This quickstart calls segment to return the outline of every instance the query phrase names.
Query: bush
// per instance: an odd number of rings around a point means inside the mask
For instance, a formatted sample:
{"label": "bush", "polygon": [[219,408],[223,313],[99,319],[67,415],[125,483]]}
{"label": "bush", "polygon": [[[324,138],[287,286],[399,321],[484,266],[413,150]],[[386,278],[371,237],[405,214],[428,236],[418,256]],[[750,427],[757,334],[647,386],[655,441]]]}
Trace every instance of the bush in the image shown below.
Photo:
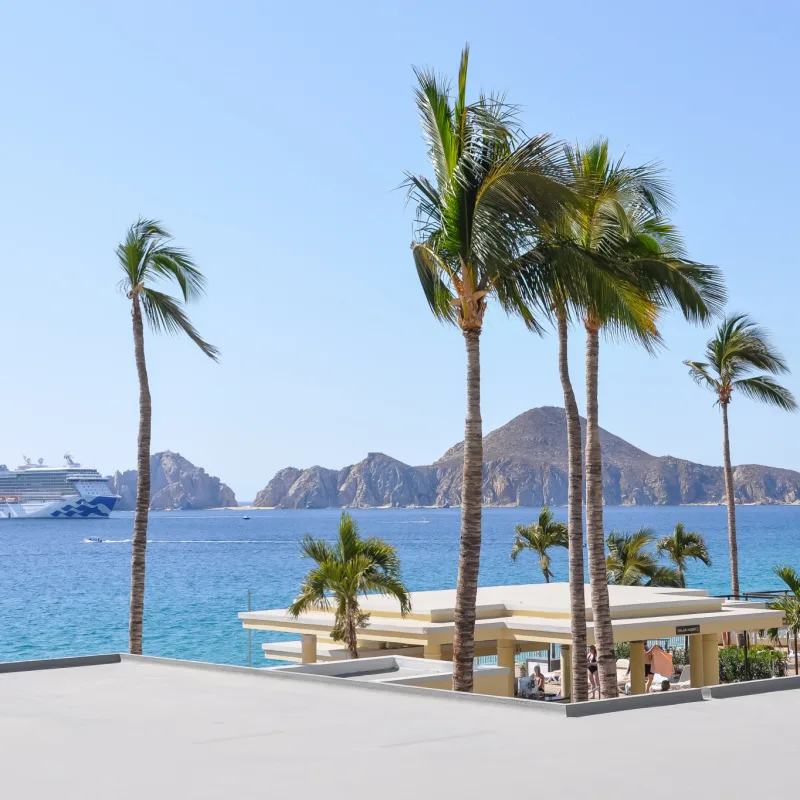
{"label": "bush", "polygon": [[748,671],[745,677],[745,669],[744,648],[732,646],[720,648],[719,655],[720,681],[728,683],[739,681],[771,678],[786,676],[786,657],[782,652],[766,645],[753,645],[748,647]]}
{"label": "bush", "polygon": [[630,644],[626,642],[622,642],[614,644],[614,656],[615,660],[622,659],[630,659]]}

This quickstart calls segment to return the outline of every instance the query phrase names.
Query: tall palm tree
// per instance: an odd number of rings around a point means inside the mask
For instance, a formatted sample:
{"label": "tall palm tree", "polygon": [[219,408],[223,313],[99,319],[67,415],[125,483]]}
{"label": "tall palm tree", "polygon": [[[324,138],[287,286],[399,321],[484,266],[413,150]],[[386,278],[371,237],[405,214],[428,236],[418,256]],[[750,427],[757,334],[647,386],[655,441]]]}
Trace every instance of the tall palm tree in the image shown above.
{"label": "tall palm tree", "polygon": [[464,446],[461,537],[455,615],[453,689],[471,692],[473,679],[475,606],[480,558],[483,463],[482,422],[480,408],[480,337],[487,305],[491,297],[508,313],[519,315],[530,328],[539,329],[523,284],[535,295],[537,280],[528,266],[524,282],[522,261],[542,218],[555,215],[573,198],[561,181],[560,147],[545,135],[526,139],[518,124],[515,109],[496,96],[483,96],[470,105],[466,99],[468,50],[463,49],[455,94],[451,102],[450,86],[428,70],[414,69],[418,82],[416,99],[435,180],[408,174],[405,183],[417,212],[412,252],[418,275],[431,312],[441,321],[458,326],[464,337],[467,360],[466,390],[467,400]]}
{"label": "tall palm tree", "polygon": [[[783,356],[771,343],[768,332],[744,314],[736,313],[728,316],[721,323],[715,336],[706,345],[706,361],[685,361],[694,380],[714,392],[716,400],[722,411],[724,475],[725,479],[731,573],[731,592],[736,597],[740,593],[735,512],[735,498],[730,451],[728,408],[736,391],[754,400],[789,411],[797,410],[797,403],[792,393],[770,376],[790,372]],[[759,371],[763,374],[752,374]]]}
{"label": "tall palm tree", "polygon": [[698,561],[710,568],[711,560],[704,537],[699,533],[686,530],[683,523],[677,522],[672,535],[663,537],[656,542],[656,554],[661,555],[666,555],[674,565],[680,577],[680,586],[685,587],[685,576],[688,560]]}
{"label": "tall palm tree", "polygon": [[[784,611],[784,623],[787,627],[790,634],[794,635],[794,647],[795,675],[800,675],[800,656],[798,652],[798,634],[800,634],[800,575],[793,567],[786,565],[774,567],[774,572],[787,586],[790,593],[775,599],[768,604],[769,608]],[[774,640],[778,640],[778,629],[771,629],[769,634]]]}
{"label": "tall palm tree", "polygon": [[[570,207],[551,225],[541,226],[542,232],[536,251],[536,261],[540,267],[546,265],[551,270],[552,306],[558,332],[558,366],[564,399],[567,440],[568,486],[569,573],[573,687],[572,702],[588,701],[589,689],[588,675],[585,669],[585,654],[587,650],[583,520],[583,469],[581,420],[569,371],[568,352],[568,328],[573,317],[584,318],[587,309],[602,302],[606,326],[618,331],[652,331],[655,311],[651,299],[631,283],[626,270],[620,271],[619,266],[583,248],[580,228]],[[573,173],[570,185],[580,203],[580,195],[584,187],[579,173]]]}
{"label": "tall palm tree", "polygon": [[530,525],[516,525],[515,530],[515,537],[511,552],[511,559],[515,562],[520,553],[527,549],[532,551],[539,556],[539,565],[547,584],[554,575],[550,568],[551,561],[548,551],[554,547],[569,548],[568,529],[566,524],[554,520],[554,515],[547,506],[543,506],[537,522]]}
{"label": "tall palm tree", "polygon": [[335,641],[341,641],[346,644],[351,658],[358,658],[357,639],[358,630],[368,626],[369,614],[360,609],[358,596],[373,592],[397,598],[403,617],[411,610],[410,594],[401,579],[400,562],[395,549],[380,539],[373,537],[362,539],[355,521],[348,513],[343,512],[339,524],[337,542],[333,545],[305,534],[302,543],[302,557],[314,560],[317,564],[307,574],[301,586],[299,594],[288,610],[294,618],[311,609],[329,610],[334,604],[335,624],[330,637]]}
{"label": "tall palm tree", "polygon": [[[129,228],[125,239],[117,246],[116,255],[124,276],[119,285],[131,303],[135,361],[139,385],[139,425],[137,455],[137,488],[132,545],[130,606],[129,615],[129,647],[131,653],[141,655],[145,581],[145,564],[150,487],[151,398],[144,349],[144,319],[153,333],[185,334],[209,357],[217,361],[218,350],[203,340],[186,315],[183,303],[198,299],[204,292],[205,280],[188,253],[172,245],[172,238],[159,222],[141,218]],[[183,299],[176,298],[153,287],[164,281],[176,281]]]}
{"label": "tall palm tree", "polygon": [[599,332],[613,323],[612,331],[633,338],[652,350],[659,342],[656,320],[660,311],[676,306],[688,320],[704,321],[724,303],[724,291],[718,268],[688,261],[684,256],[679,235],[662,214],[671,204],[671,191],[656,166],[628,167],[610,157],[607,140],[600,140],[585,148],[578,146],[568,148],[567,155],[573,185],[579,187],[582,203],[573,223],[573,238],[584,251],[625,275],[636,293],[649,299],[652,309],[649,326],[631,318],[627,320],[609,316],[606,292],[599,292],[585,309],[584,324],[586,331],[586,449],[585,460],[587,547],[594,622],[602,697],[616,697],[618,692],[613,646],[613,635],[607,585],[603,523],[602,457],[600,437],[598,399]]}
{"label": "tall palm tree", "polygon": [[649,549],[656,537],[652,529],[644,526],[630,533],[612,531],[607,539],[609,553],[606,559],[606,568],[609,582],[616,585],[676,587],[681,585],[681,576],[676,568],[660,565],[654,553]]}

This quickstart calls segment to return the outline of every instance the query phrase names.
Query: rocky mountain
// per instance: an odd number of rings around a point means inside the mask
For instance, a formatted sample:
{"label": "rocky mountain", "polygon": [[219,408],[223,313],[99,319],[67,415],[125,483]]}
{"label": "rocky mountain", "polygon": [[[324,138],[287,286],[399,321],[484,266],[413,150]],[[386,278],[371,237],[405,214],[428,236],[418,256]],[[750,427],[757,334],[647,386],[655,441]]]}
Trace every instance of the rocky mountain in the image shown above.
{"label": "rocky mountain", "polygon": [[[154,510],[171,508],[192,509],[202,509],[237,505],[236,498],[232,490],[218,478],[207,474],[202,467],[197,467],[179,454],[168,451],[151,454],[150,462],[151,474],[151,497],[150,508]],[[123,472],[116,471],[109,481],[110,488],[121,497],[116,509],[124,510],[133,508],[136,494],[137,470],[127,470]]]}
{"label": "rocky mountain", "polygon": [[[303,470],[292,467],[282,469],[256,497],[255,506],[301,508],[392,506],[458,506],[461,501],[463,442],[450,449],[431,466],[412,467],[380,453],[371,453],[362,462],[336,471],[318,466]],[[567,444],[564,412],[562,408],[545,407],[529,410],[484,437],[484,466],[483,499],[486,506],[514,506],[565,505],[567,501]],[[669,505],[724,502],[723,468],[703,465],[669,456],[654,457],[602,428],[604,498],[607,505]],[[734,468],[734,484],[737,503],[800,503],[800,472],[757,465],[744,465]]]}

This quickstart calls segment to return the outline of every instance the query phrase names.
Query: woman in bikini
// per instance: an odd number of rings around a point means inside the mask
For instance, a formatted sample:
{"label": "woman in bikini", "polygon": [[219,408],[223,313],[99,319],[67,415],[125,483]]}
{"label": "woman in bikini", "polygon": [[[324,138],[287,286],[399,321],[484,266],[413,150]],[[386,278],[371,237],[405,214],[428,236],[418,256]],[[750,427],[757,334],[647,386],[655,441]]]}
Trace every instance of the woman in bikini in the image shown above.
{"label": "woman in bikini", "polygon": [[599,691],[598,659],[596,647],[591,644],[587,658],[587,665],[590,688],[592,695]]}

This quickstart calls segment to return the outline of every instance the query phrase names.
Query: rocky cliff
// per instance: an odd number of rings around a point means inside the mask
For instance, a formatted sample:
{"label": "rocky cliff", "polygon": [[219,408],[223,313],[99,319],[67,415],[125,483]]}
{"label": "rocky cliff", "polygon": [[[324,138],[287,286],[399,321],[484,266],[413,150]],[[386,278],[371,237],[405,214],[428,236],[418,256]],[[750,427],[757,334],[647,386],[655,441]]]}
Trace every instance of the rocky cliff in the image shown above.
{"label": "rocky cliff", "polygon": [[[459,506],[461,499],[463,443],[456,444],[431,466],[412,467],[380,453],[372,453],[357,464],[337,470],[316,466],[303,470],[292,467],[281,470],[258,495],[254,505],[289,508],[316,508],[354,506]],[[564,505],[567,501],[567,445],[564,412],[562,408],[546,407],[529,410],[484,437],[483,504],[491,506],[519,506]],[[724,502],[723,468],[702,465],[669,456],[655,457],[602,429],[604,500],[608,505],[668,505]],[[734,469],[734,484],[737,503],[800,503],[800,472],[745,464]]]}
{"label": "rocky cliff", "polygon": [[[237,505],[236,498],[232,490],[218,478],[207,474],[202,467],[197,467],[179,454],[168,451],[152,454],[150,459],[151,477],[151,489],[150,508],[154,510],[171,508],[192,509],[202,509]],[[121,497],[117,506],[119,510],[133,509],[136,495],[137,470],[127,470],[123,472],[116,471],[108,483],[113,491]]]}

